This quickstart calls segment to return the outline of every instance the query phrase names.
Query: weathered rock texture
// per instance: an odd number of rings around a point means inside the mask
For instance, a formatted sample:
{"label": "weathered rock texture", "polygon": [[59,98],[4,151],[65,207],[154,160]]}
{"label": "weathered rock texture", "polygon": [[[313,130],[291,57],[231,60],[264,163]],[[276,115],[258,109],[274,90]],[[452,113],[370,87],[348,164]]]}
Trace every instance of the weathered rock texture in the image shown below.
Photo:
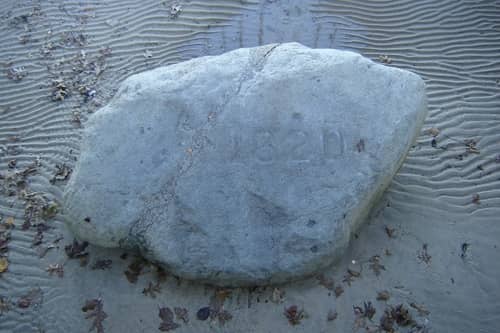
{"label": "weathered rock texture", "polygon": [[68,224],[80,238],[105,247],[138,248],[145,256],[162,264],[173,273],[183,277],[221,285],[250,285],[283,282],[317,272],[341,256],[351,236],[368,212],[373,202],[386,187],[397,170],[420,128],[426,113],[426,101],[423,81],[416,75],[406,71],[379,65],[355,53],[328,49],[316,50],[291,43],[236,50],[216,57],[205,57],[135,75],[125,81],[112,101],[93,115],[86,125],[79,161],[65,191],[64,204]]}

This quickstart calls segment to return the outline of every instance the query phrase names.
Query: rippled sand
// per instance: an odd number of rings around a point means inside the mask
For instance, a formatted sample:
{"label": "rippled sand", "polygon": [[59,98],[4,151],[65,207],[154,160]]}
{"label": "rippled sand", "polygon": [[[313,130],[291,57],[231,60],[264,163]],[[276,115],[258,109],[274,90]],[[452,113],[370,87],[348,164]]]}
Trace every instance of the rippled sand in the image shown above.
{"label": "rippled sand", "polygon": [[[36,170],[26,175],[26,182],[8,187],[7,180],[0,178],[0,217],[15,224],[8,246],[8,270],[0,275],[0,332],[88,332],[94,319],[86,319],[82,307],[88,299],[101,298],[106,317],[103,321],[104,332],[156,332],[160,324],[158,307],[186,307],[190,322],[174,319],[180,326],[174,332],[339,332],[364,331],[366,326],[375,329],[388,305],[404,304],[418,323],[433,332],[499,332],[500,323],[500,1],[410,0],[281,1],[207,0],[177,2],[181,7],[172,7],[173,2],[156,0],[62,1],[24,1],[4,0],[1,5],[0,61],[5,69],[0,77],[0,173],[22,171],[32,164]],[[119,82],[134,73],[204,55],[216,55],[235,48],[295,40],[311,47],[351,49],[377,61],[416,72],[424,78],[428,86],[429,114],[426,124],[404,164],[370,218],[354,239],[344,260],[321,277],[278,287],[285,293],[282,304],[274,287],[254,289],[233,289],[223,305],[233,317],[223,325],[217,320],[196,320],[196,312],[209,303],[216,290],[168,276],[160,284],[154,298],[142,292],[151,281],[155,287],[157,276],[153,267],[145,267],[135,283],[130,283],[124,273],[135,258],[120,259],[121,251],[89,247],[88,266],[80,267],[80,260],[68,258],[63,248],[74,240],[58,216],[45,222],[46,227],[21,227],[30,213],[30,206],[60,200],[66,174],[78,156],[80,134],[87,117],[112,96]],[[283,311],[294,304],[306,314],[297,326],[290,325]],[[371,300],[376,312],[371,320],[355,315],[354,307]],[[113,260],[110,269],[91,269],[98,259]],[[47,272],[48,265],[63,265],[64,277]],[[389,291],[389,301],[376,300],[378,291]],[[329,311],[338,313],[335,320],[327,321]],[[32,290],[28,307],[22,300]],[[34,240],[38,230],[44,239]],[[40,256],[52,244],[56,246]]]}

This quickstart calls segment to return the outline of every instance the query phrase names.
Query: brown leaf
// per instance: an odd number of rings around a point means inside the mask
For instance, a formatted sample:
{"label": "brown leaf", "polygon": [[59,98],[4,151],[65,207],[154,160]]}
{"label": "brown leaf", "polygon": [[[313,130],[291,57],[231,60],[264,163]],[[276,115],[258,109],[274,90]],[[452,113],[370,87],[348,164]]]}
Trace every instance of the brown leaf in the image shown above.
{"label": "brown leaf", "polygon": [[422,246],[422,250],[418,252],[418,253],[417,257],[422,261],[428,264],[431,260],[432,256],[427,253],[428,245],[424,243]]}
{"label": "brown leaf", "polygon": [[64,274],[63,265],[59,264],[50,264],[46,270],[51,275],[55,273],[56,273],[58,277],[62,278]]}
{"label": "brown leaf", "polygon": [[85,252],[85,250],[89,244],[85,241],[81,242],[81,243],[74,239],[72,244],[65,246],[65,251],[67,255],[70,259],[73,259],[80,258],[88,256],[88,252]]}
{"label": "brown leaf", "polygon": [[161,287],[159,282],[158,282],[155,284],[154,284],[150,281],[147,287],[143,289],[142,293],[147,296],[149,295],[150,297],[155,298],[156,298],[156,293],[160,293],[161,291]]}
{"label": "brown leaf", "polygon": [[342,296],[341,295],[343,292],[344,294],[344,290],[342,286],[341,285],[337,285],[334,290],[335,294],[336,297]]}
{"label": "brown leaf", "polygon": [[142,270],[145,266],[146,262],[143,258],[137,258],[128,266],[128,270],[124,272],[127,278],[130,283],[136,283],[138,279],[138,276],[141,274]]}
{"label": "brown leaf", "polygon": [[91,331],[95,330],[98,333],[104,333],[103,321],[107,318],[107,314],[103,311],[103,303],[101,298],[96,299],[87,300],[82,308],[82,312],[89,312],[85,318],[88,319],[93,318],[92,327],[88,330]]}
{"label": "brown leaf", "polygon": [[188,323],[189,322],[189,318],[188,311],[186,308],[176,307],[174,307],[174,312],[178,320],[182,320],[184,323]]}
{"label": "brown leaf", "polygon": [[394,228],[390,228],[390,227],[386,225],[384,228],[386,233],[389,238],[396,238],[395,233],[396,229]]}
{"label": "brown leaf", "polygon": [[303,318],[304,316],[303,309],[299,309],[297,305],[292,305],[287,308],[285,308],[284,314],[288,320],[291,325],[298,325]]}
{"label": "brown leaf", "polygon": [[0,259],[0,273],[3,273],[7,271],[9,264],[9,263],[7,259],[8,258],[2,257]]}
{"label": "brown leaf", "polygon": [[411,304],[410,302],[410,306],[414,308],[418,311],[419,315],[424,316],[426,316],[430,314],[430,311],[426,310],[423,305],[415,304],[417,303],[412,302]]}
{"label": "brown leaf", "polygon": [[172,311],[169,307],[164,307],[159,309],[159,316],[162,321],[162,322],[159,327],[160,331],[164,332],[176,329],[177,328],[181,326],[173,321],[174,317],[174,313]]}
{"label": "brown leaf", "polygon": [[21,308],[27,308],[31,306],[33,304],[37,305],[41,303],[42,301],[42,292],[40,288],[33,288],[25,295],[20,297],[17,303],[18,307]]}
{"label": "brown leaf", "polygon": [[380,263],[380,256],[376,255],[373,255],[369,260],[370,264],[369,266],[375,274],[377,276],[379,276],[381,272],[381,270],[385,270],[385,266],[381,264]]}

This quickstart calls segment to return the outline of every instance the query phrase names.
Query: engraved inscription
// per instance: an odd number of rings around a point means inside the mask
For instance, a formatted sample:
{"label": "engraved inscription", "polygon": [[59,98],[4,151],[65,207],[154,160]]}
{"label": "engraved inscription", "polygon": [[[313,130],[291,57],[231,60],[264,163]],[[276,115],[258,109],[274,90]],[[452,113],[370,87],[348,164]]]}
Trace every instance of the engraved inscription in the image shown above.
{"label": "engraved inscription", "polygon": [[214,139],[215,147],[214,153],[222,160],[234,162],[240,162],[255,161],[261,163],[286,162],[295,162],[324,161],[338,158],[344,154],[345,148],[344,137],[340,131],[330,128],[324,128],[316,132],[300,129],[260,128],[256,129],[242,128],[236,126],[225,130],[220,130]]}

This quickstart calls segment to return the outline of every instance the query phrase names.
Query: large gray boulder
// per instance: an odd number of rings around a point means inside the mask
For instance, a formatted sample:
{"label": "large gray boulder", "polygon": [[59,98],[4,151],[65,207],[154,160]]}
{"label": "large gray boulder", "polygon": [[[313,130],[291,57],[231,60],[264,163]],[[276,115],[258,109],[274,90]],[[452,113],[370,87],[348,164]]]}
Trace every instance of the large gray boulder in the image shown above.
{"label": "large gray boulder", "polygon": [[377,64],[355,53],[328,49],[311,49],[295,43],[234,50],[220,56],[200,58],[134,75],[123,82],[112,101],[93,115],[86,125],[79,160],[64,193],[64,204],[67,223],[79,238],[104,247],[137,248],[146,257],[163,265],[175,275],[220,285],[253,285],[283,282],[315,273],[342,256],[350,238],[400,166],[426,115],[426,101],[424,83],[418,76],[410,72]]}

